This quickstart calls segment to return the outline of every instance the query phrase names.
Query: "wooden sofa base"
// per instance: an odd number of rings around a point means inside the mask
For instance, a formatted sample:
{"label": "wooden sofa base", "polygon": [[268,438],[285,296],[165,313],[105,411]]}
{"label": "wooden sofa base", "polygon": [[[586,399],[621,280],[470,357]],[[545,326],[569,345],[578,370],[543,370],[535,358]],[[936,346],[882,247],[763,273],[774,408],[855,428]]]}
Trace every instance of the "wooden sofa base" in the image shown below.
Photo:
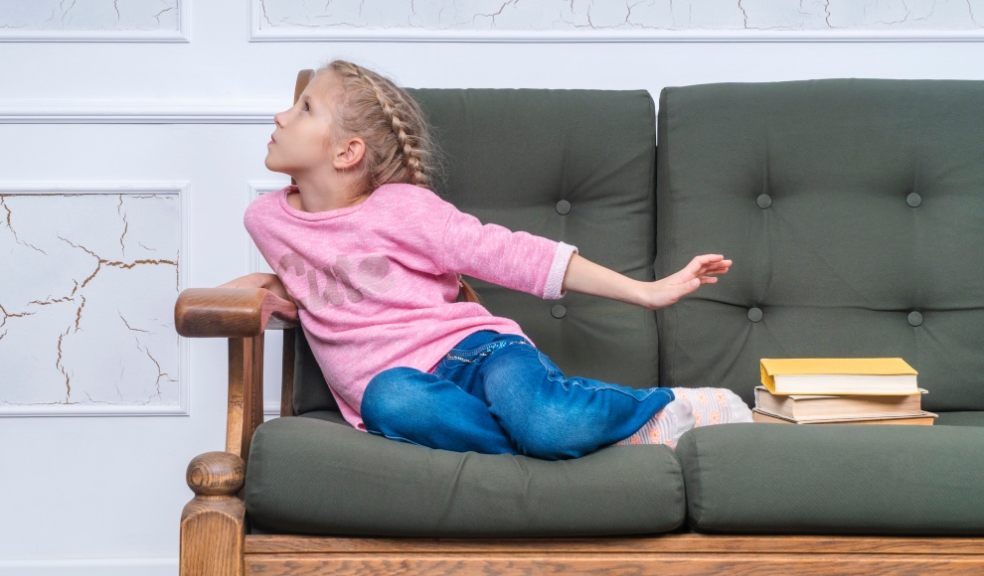
{"label": "wooden sofa base", "polygon": [[568,575],[597,574],[658,574],[662,575],[705,574],[867,574],[984,574],[984,538],[855,537],[851,536],[728,536],[685,534],[673,534],[660,536],[625,538],[495,540],[355,538],[247,535],[245,539],[244,570],[245,575],[330,574],[335,575],[398,574],[441,575],[464,574],[559,574]]}

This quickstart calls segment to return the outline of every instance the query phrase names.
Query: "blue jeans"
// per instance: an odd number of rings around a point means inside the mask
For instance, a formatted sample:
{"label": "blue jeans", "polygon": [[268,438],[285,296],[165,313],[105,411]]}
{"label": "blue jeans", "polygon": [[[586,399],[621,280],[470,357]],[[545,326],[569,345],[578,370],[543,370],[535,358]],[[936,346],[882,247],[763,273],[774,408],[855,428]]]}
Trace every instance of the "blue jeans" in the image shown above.
{"label": "blue jeans", "polygon": [[672,390],[659,387],[639,389],[582,377],[568,377],[544,354],[522,336],[484,330],[468,335],[438,365],[433,374],[409,367],[396,367],[379,372],[368,384],[361,404],[361,415],[368,431],[388,438],[434,448],[495,454],[519,454],[550,460],[580,457],[616,442],[632,434],[674,398]]}

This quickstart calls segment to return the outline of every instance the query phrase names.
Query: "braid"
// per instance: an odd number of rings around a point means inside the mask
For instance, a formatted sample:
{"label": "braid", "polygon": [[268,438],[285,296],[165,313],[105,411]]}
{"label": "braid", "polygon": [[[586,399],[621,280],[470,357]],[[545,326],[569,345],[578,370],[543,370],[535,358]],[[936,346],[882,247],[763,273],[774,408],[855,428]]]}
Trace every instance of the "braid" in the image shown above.
{"label": "braid", "polygon": [[408,126],[400,117],[392,101],[385,93],[371,78],[367,77],[367,80],[374,90],[385,115],[389,118],[390,124],[399,144],[399,148],[403,158],[404,164],[409,169],[411,182],[418,185],[425,185],[429,182],[419,157],[419,151],[415,146],[415,137],[407,131]]}
{"label": "braid", "polygon": [[[421,159],[421,153],[420,149],[416,144],[416,138],[412,135],[407,133],[404,128],[406,125],[396,113],[394,108],[391,122],[399,143],[405,164],[409,170],[412,183],[422,186],[426,186],[430,183],[430,179],[427,174],[423,163]],[[380,99],[383,104],[383,95],[381,91],[376,91]],[[383,112],[387,112],[385,106]]]}
{"label": "braid", "polygon": [[[393,182],[406,182],[421,186],[432,187],[439,175],[443,178],[437,144],[431,137],[422,110],[413,98],[387,78],[348,61],[335,60],[319,69],[335,72],[345,85],[344,103],[337,110],[341,129],[345,132],[359,134],[366,142],[366,156],[362,164],[368,178],[367,184],[370,192],[381,184]],[[459,274],[459,301],[481,303],[476,292]]]}
{"label": "braid", "polygon": [[379,81],[373,78],[373,73],[355,64],[344,61],[336,61],[334,69],[342,72],[347,76],[356,78],[367,84],[372,91],[392,132],[396,138],[398,146],[397,150],[401,154],[402,164],[408,170],[410,182],[416,185],[426,186],[431,183],[421,158],[422,153],[417,145],[417,137],[412,134],[412,127],[402,119],[397,110],[401,103],[405,108],[413,106],[406,100],[401,98],[395,103]]}

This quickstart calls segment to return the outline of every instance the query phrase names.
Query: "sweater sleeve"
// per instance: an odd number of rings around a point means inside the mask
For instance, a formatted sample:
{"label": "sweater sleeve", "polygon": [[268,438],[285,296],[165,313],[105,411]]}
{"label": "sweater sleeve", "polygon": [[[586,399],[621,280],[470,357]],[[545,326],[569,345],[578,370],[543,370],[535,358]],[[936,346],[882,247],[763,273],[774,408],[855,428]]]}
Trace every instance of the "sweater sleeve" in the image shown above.
{"label": "sweater sleeve", "polygon": [[275,240],[269,214],[276,213],[270,208],[275,206],[277,192],[268,192],[253,199],[244,211],[243,224],[248,235],[259,253],[274,272],[278,271],[275,263],[271,261],[270,250]]}
{"label": "sweater sleeve", "polygon": [[249,236],[260,253],[264,254],[268,238],[268,232],[261,227],[262,220],[259,214],[260,206],[263,201],[269,199],[262,197],[257,197],[249,204],[244,212],[243,219],[243,225]]}
{"label": "sweater sleeve", "polygon": [[475,216],[459,210],[449,203],[444,203],[447,216],[440,243],[441,253],[440,267],[449,272],[459,273],[537,296],[547,300],[556,300],[566,295],[566,291],[562,291],[564,278],[569,263],[578,247],[522,231],[513,231],[501,225],[492,223],[484,224]]}

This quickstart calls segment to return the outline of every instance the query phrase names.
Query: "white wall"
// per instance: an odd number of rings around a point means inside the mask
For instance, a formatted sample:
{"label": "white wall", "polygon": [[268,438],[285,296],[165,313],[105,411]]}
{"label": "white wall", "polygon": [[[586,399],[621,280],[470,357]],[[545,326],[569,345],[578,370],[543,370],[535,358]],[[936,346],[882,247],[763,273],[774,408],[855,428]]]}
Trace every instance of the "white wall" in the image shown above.
{"label": "white wall", "polygon": [[[0,574],[176,574],[179,512],[192,493],[184,485],[185,466],[194,455],[224,446],[226,342],[179,339],[173,329],[173,302],[181,288],[216,285],[253,269],[258,263],[240,219],[253,195],[285,184],[288,178],[266,171],[263,164],[273,113],[289,105],[296,72],[337,57],[354,60],[412,87],[514,87],[648,89],[656,97],[664,86],[715,82],[847,77],[981,79],[984,74],[984,0],[902,0],[586,1],[338,0],[328,3],[293,0],[0,0],[0,339]],[[271,337],[267,379],[275,378],[280,339]]]}

